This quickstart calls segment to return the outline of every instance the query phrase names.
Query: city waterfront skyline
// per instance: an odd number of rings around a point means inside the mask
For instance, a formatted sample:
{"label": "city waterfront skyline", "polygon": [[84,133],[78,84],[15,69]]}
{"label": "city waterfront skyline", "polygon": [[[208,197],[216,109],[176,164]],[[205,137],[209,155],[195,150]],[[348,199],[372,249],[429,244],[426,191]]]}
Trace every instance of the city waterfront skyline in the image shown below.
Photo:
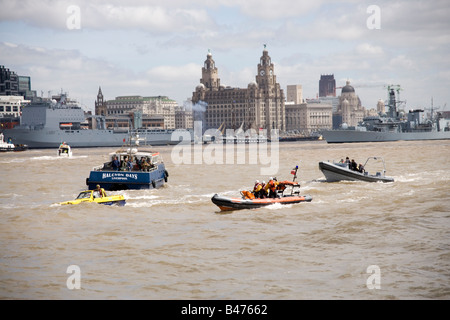
{"label": "city waterfront skyline", "polygon": [[315,98],[319,93],[319,82],[321,74],[334,74],[336,81],[336,95],[340,95],[340,88],[350,79],[365,108],[374,108],[379,100],[388,98],[386,85],[399,84],[402,88],[400,99],[406,100],[408,108],[429,108],[433,97],[434,106],[444,111],[448,110],[449,93],[450,75],[448,22],[447,15],[450,11],[450,5],[444,1],[422,2],[416,1],[377,1],[376,5],[370,1],[326,1],[304,2],[281,0],[262,3],[255,1],[171,1],[166,4],[155,1],[134,1],[126,4],[116,1],[93,3],[82,1],[0,1],[0,63],[20,75],[30,76],[32,89],[37,91],[38,95],[66,91],[86,109],[92,110],[99,85],[107,99],[123,95],[165,95],[182,105],[198,84],[204,59],[209,50],[213,53],[217,66],[221,71],[221,84],[244,89],[257,75],[257,64],[264,45],[268,48],[277,72],[277,78],[283,90],[289,85],[302,84],[304,99]]}

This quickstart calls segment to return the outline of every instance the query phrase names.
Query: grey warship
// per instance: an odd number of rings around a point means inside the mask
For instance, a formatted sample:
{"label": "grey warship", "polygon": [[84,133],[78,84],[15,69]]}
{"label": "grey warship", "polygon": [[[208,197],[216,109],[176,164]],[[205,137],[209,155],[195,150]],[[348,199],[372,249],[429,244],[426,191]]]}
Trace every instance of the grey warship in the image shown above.
{"label": "grey warship", "polygon": [[23,108],[19,125],[11,129],[7,129],[3,131],[4,136],[18,144],[28,145],[28,148],[56,148],[64,141],[72,147],[84,148],[85,147],[121,147],[131,134],[137,134],[144,140],[146,144],[155,145],[162,145],[179,144],[178,138],[172,142],[172,135],[175,129],[131,129],[123,128],[107,129],[105,123],[105,118],[102,116],[92,116],[93,129],[85,128],[86,118],[84,111],[77,103],[67,99],[67,95],[63,94],[58,101],[47,100],[35,101]]}
{"label": "grey warship", "polygon": [[400,102],[396,100],[395,92],[392,88],[388,89],[389,95],[388,113],[376,116],[365,117],[359,125],[353,128],[344,128],[336,130],[326,130],[322,131],[323,138],[329,143],[377,142],[407,140],[405,141],[418,140],[441,140],[450,139],[450,120],[441,118],[439,113],[435,118],[432,111],[430,120],[425,118],[425,111],[422,109],[411,110],[405,115],[398,111],[397,104]]}

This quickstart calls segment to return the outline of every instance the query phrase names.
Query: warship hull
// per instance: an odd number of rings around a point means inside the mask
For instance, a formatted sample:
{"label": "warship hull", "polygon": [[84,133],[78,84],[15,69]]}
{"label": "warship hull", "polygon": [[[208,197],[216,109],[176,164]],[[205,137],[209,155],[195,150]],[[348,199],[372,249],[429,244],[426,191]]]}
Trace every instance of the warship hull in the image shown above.
{"label": "warship hull", "polygon": [[419,132],[387,132],[369,131],[347,130],[327,130],[322,132],[323,138],[329,143],[346,143],[369,142],[401,141],[402,140],[406,141],[425,140],[441,140],[450,139],[450,131]]}
{"label": "warship hull", "polygon": [[[5,137],[10,138],[18,144],[28,145],[28,148],[53,148],[57,147],[64,141],[73,148],[94,147],[120,147],[127,141],[130,135],[129,131],[100,130],[96,129],[64,130],[54,130],[45,128],[38,130],[16,128],[4,130]],[[138,134],[143,141],[143,144],[154,145],[167,145],[180,143],[176,134],[175,141],[172,141],[172,133],[176,130],[137,130],[131,132]]]}

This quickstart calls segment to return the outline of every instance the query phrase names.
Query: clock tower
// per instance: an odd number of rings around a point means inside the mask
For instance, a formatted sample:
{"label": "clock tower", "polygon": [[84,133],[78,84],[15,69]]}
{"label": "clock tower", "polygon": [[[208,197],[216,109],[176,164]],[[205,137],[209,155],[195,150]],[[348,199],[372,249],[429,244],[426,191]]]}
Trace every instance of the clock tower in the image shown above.
{"label": "clock tower", "polygon": [[260,122],[261,126],[267,129],[277,129],[283,131],[285,130],[285,114],[284,93],[276,79],[274,72],[274,64],[272,63],[265,44],[263,53],[260,59],[260,62],[257,67],[258,73],[256,76],[256,82],[260,91],[261,97],[261,106],[260,113],[263,115]]}
{"label": "clock tower", "polygon": [[256,81],[260,89],[266,89],[268,94],[273,90],[271,90],[276,83],[276,77],[274,74],[274,67],[265,45],[262,57],[260,58],[260,62],[257,67],[258,73],[256,76]]}
{"label": "clock tower", "polygon": [[220,80],[218,77],[218,70],[215,66],[215,62],[212,58],[212,53],[208,51],[207,58],[204,63],[204,67],[202,69],[202,78],[200,81],[205,87],[206,88],[212,90],[218,90],[220,86]]}
{"label": "clock tower", "polygon": [[194,112],[194,119],[201,120],[204,124],[204,128],[209,129],[222,127],[232,129],[242,128],[244,131],[252,129],[258,133],[262,130],[267,130],[267,136],[274,139],[276,132],[271,130],[275,129],[281,131],[285,131],[285,100],[284,93],[276,79],[274,71],[274,66],[268,53],[265,46],[257,68],[256,81],[251,81],[246,88],[227,87],[220,85],[220,81],[215,63],[210,52],[208,54],[202,69],[202,77],[192,96],[192,103],[204,102],[200,111]]}

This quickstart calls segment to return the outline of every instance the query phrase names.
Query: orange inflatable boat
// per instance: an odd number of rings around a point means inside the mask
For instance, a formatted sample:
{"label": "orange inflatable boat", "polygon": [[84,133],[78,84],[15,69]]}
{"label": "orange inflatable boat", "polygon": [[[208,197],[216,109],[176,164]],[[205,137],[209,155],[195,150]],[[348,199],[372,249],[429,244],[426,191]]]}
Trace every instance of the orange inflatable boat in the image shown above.
{"label": "orange inflatable boat", "polygon": [[278,203],[281,204],[294,204],[304,202],[311,202],[313,198],[309,195],[300,195],[300,184],[294,183],[287,181],[283,181],[279,184],[284,186],[277,193],[277,197],[273,198],[256,198],[252,192],[248,191],[241,191],[242,198],[232,197],[227,197],[216,194],[211,198],[212,202],[216,205],[223,211],[245,209],[251,209],[258,208]]}

